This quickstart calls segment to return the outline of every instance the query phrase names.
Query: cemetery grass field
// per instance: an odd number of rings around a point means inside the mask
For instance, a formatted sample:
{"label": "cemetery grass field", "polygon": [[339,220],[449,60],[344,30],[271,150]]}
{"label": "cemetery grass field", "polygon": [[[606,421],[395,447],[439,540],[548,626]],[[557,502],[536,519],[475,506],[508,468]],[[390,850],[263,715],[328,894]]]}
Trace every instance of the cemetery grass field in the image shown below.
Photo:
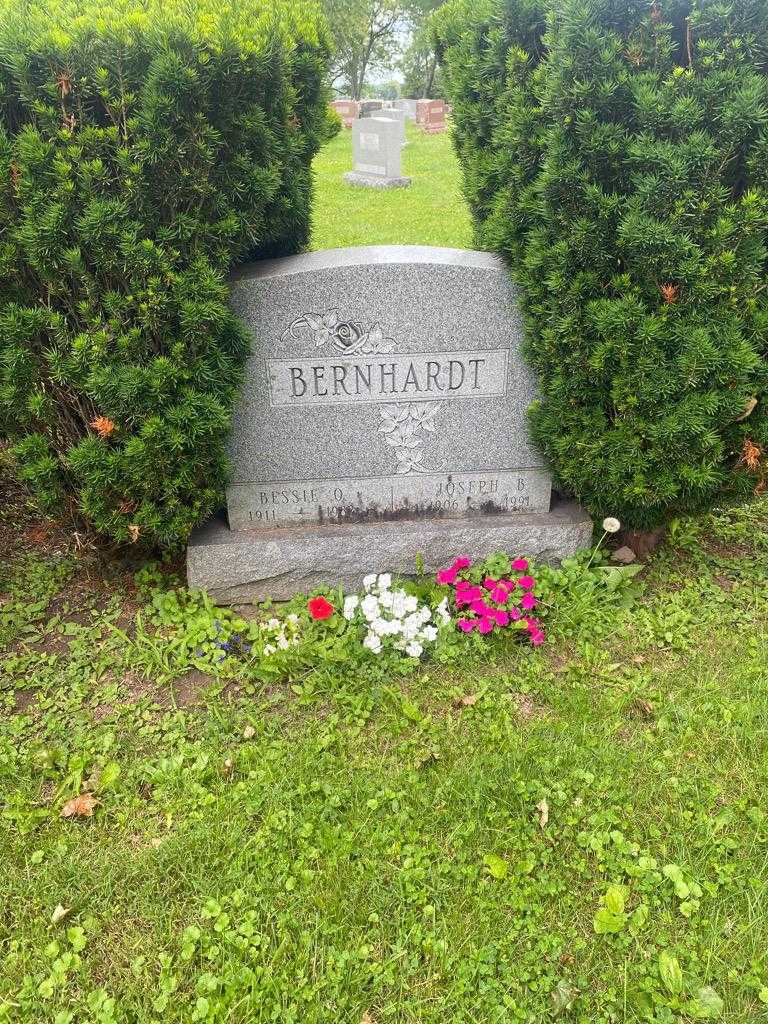
{"label": "cemetery grass field", "polygon": [[319,249],[363,245],[398,244],[427,244],[459,248],[472,248],[473,232],[469,213],[461,195],[458,162],[451,145],[449,133],[426,135],[411,122],[406,122],[408,144],[403,150],[402,173],[412,177],[412,185],[406,189],[379,190],[348,185],[342,175],[353,167],[351,131],[344,128],[315,158],[316,194],[313,212],[312,249]]}
{"label": "cemetery grass field", "polygon": [[[425,1024],[558,1021],[597,1024],[715,1020],[738,1024],[768,1020],[768,819],[766,801],[768,698],[768,500],[672,524],[667,541],[638,577],[621,580],[595,566],[570,570],[547,619],[548,643],[534,651],[504,636],[468,644],[462,662],[416,665],[396,676],[337,665],[257,685],[244,664],[202,673],[190,652],[218,613],[184,594],[177,565],[145,566],[111,558],[78,541],[29,507],[0,455],[0,1024],[186,1024],[202,1020],[231,1024]],[[320,154],[315,247],[400,241],[469,246],[470,234],[447,137],[415,137],[404,170],[436,168],[425,190],[372,195],[339,186],[349,135],[338,138]],[[61,811],[82,789],[92,816],[63,818]]]}
{"label": "cemetery grass field", "polygon": [[[0,1021],[117,1021],[474,1022],[557,1019],[589,1022],[711,1019],[672,1012],[671,1007],[723,1007],[719,1018],[734,1024],[768,1019],[766,749],[768,657],[768,502],[677,525],[644,574],[643,586],[607,591],[594,573],[575,574],[549,621],[549,642],[537,652],[500,639],[449,668],[428,666],[397,679],[336,669],[256,688],[245,672],[220,678],[194,669],[181,641],[209,621],[199,609],[158,630],[154,610],[176,581],[167,569],[138,584],[130,568],[106,564],[27,512],[18,496],[4,503],[0,622],[2,831]],[[98,802],[91,818],[64,820],[60,811],[85,780]]]}

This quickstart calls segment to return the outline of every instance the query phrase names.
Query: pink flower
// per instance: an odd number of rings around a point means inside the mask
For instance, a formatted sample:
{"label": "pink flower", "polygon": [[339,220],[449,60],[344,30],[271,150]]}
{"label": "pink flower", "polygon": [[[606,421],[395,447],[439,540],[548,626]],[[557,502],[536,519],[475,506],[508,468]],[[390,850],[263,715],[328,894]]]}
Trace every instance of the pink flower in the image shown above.
{"label": "pink flower", "polygon": [[536,632],[532,633],[530,637],[530,641],[533,646],[539,646],[543,644],[545,640],[545,635],[543,631],[537,630]]}
{"label": "pink flower", "polygon": [[490,598],[497,603],[504,603],[508,597],[508,592],[501,586],[497,586],[491,591]]}
{"label": "pink flower", "polygon": [[528,592],[523,595],[520,604],[524,610],[531,610],[537,606],[538,602],[532,593]]}
{"label": "pink flower", "polygon": [[524,621],[529,632],[534,632],[540,629],[540,625],[537,619],[533,617],[525,617]]}
{"label": "pink flower", "polygon": [[506,579],[498,581],[500,585],[505,587],[511,592],[516,586],[516,581]]}
{"label": "pink flower", "polygon": [[529,565],[528,561],[523,558],[515,560],[512,564],[512,569],[516,571],[524,571],[528,569]]}
{"label": "pink flower", "polygon": [[484,585],[487,590],[491,590],[495,588],[497,584],[497,581],[489,577],[484,580]]}
{"label": "pink flower", "polygon": [[480,600],[476,600],[471,603],[471,610],[477,614],[482,616],[486,616],[490,614],[491,610],[487,604],[481,598]]}
{"label": "pink flower", "polygon": [[535,586],[535,579],[530,576],[521,576],[517,581],[520,587],[524,589],[529,589]]}
{"label": "pink flower", "polygon": [[454,568],[460,571],[460,570],[471,567],[471,560],[465,556],[463,556],[456,559],[454,563]]}
{"label": "pink flower", "polygon": [[459,629],[466,633],[471,631],[476,627],[477,620],[459,619],[457,624]]}
{"label": "pink flower", "polygon": [[473,587],[472,585],[468,580],[460,579],[456,584],[457,590],[462,590]]}
{"label": "pink flower", "polygon": [[517,607],[513,607],[509,613],[511,620],[515,621],[520,620],[522,616],[520,611]]}
{"label": "pink flower", "polygon": [[462,591],[462,598],[467,602],[472,602],[481,599],[483,596],[483,590],[479,587],[473,586]]}
{"label": "pink flower", "polygon": [[452,568],[442,570],[437,573],[437,582],[441,584],[452,584],[456,581],[457,571],[453,566]]}
{"label": "pink flower", "polygon": [[490,617],[484,616],[479,620],[478,627],[478,631],[482,634],[486,634],[492,631],[494,625],[493,621]]}
{"label": "pink flower", "polygon": [[508,625],[510,618],[509,613],[504,610],[496,610],[494,614],[496,621],[499,626],[504,627]]}

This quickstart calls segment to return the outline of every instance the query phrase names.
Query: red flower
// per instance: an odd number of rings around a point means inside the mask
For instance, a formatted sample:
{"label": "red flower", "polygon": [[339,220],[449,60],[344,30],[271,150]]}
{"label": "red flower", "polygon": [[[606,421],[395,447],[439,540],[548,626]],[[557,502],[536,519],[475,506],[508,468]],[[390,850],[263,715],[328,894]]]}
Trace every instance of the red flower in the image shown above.
{"label": "red flower", "polygon": [[324,620],[329,618],[334,612],[334,606],[322,596],[313,598],[308,601],[308,609],[312,618],[316,620]]}

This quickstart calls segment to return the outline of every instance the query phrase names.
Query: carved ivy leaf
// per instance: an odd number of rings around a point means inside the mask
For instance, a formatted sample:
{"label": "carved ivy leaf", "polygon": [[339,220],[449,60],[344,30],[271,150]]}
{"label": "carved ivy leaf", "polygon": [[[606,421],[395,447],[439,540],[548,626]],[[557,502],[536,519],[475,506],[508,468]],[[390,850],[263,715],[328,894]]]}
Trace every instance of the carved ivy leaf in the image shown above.
{"label": "carved ivy leaf", "polygon": [[434,433],[436,429],[435,425],[430,421],[426,421],[421,424],[422,429],[429,432]]}
{"label": "carved ivy leaf", "polygon": [[331,330],[335,329],[339,322],[339,313],[337,309],[334,309],[327,311],[323,318],[323,324],[326,329]]}

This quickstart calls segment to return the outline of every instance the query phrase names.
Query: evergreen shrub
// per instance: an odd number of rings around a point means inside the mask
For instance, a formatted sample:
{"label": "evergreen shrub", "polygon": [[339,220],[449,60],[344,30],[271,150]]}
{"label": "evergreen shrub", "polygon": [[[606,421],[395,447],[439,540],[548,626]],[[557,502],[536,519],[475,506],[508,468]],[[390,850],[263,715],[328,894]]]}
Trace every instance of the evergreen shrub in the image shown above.
{"label": "evergreen shrub", "polygon": [[455,140],[480,245],[503,254],[522,288],[528,355],[539,376],[542,396],[531,412],[532,429],[563,487],[599,515],[612,514],[638,529],[765,486],[768,419],[766,415],[768,168],[768,5],[759,0],[490,0],[450,0],[434,24],[454,110]]}
{"label": "evergreen shrub", "polygon": [[68,511],[98,533],[114,540],[177,547],[220,500],[227,470],[224,443],[248,345],[244,329],[227,308],[226,273],[242,259],[296,251],[308,241],[312,158],[331,130],[324,83],[329,54],[327,30],[315,6],[294,0],[57,0],[49,4],[25,0],[0,0],[0,434],[10,440],[22,477],[50,512]]}

